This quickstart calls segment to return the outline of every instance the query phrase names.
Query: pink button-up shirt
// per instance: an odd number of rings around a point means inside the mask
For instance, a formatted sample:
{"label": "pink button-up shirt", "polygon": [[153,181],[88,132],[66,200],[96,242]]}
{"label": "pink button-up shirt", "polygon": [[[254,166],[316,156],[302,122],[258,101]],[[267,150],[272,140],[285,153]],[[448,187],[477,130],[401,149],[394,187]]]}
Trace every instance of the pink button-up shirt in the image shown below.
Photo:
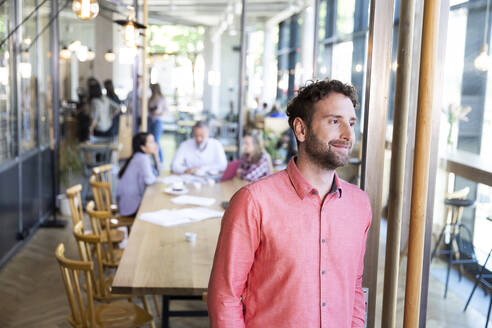
{"label": "pink button-up shirt", "polygon": [[335,172],[334,183],[331,191],[322,202],[317,192],[301,174],[293,159],[286,170],[259,180],[244,187],[233,196],[223,219],[208,290],[208,308],[212,327],[334,327],[364,327],[365,307],[362,285],[363,264],[366,239],[371,220],[371,211],[368,196],[357,187],[339,179]]}

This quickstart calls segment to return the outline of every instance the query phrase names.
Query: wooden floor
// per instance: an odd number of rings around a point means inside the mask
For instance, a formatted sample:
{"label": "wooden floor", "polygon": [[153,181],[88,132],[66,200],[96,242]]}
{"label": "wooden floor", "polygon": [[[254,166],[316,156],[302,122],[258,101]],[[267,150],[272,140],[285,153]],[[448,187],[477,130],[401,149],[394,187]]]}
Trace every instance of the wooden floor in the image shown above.
{"label": "wooden floor", "polygon": [[[0,273],[0,328],[17,327],[71,327],[66,320],[69,310],[58,266],[54,257],[54,250],[59,242],[65,243],[67,250],[67,256],[78,257],[72,235],[70,231],[71,221],[66,229],[40,229],[18,254],[10,261]],[[469,309],[466,313],[461,312],[465,301],[450,292],[446,300],[442,299],[443,285],[437,280],[431,277],[429,295],[429,301],[427,327],[433,328],[442,327],[450,328],[479,327],[485,327],[484,316],[473,309]],[[171,320],[171,327],[182,328],[209,327],[208,318],[176,318]],[[206,309],[205,303],[195,301],[193,302],[176,302],[172,309]],[[400,292],[398,306],[399,318],[397,327],[402,327],[403,292]],[[400,291],[404,291],[404,277],[400,278]],[[382,276],[384,260],[380,260],[380,271]],[[378,292],[382,293],[382,281],[380,281]],[[380,326],[381,319],[379,314],[376,327]],[[384,246],[380,252],[384,254]],[[161,321],[156,321],[158,327]]]}

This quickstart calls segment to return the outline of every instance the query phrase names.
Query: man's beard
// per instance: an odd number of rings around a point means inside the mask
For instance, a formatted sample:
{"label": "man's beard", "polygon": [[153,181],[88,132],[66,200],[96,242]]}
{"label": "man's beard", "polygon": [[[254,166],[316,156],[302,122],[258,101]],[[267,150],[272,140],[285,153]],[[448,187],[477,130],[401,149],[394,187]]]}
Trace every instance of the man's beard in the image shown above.
{"label": "man's beard", "polygon": [[346,165],[348,161],[348,152],[346,153],[332,149],[333,145],[344,145],[349,147],[350,150],[351,146],[351,143],[340,140],[329,141],[328,146],[324,143],[308,128],[305,142],[305,150],[307,154],[314,163],[320,167],[329,170],[333,170],[339,167]]}

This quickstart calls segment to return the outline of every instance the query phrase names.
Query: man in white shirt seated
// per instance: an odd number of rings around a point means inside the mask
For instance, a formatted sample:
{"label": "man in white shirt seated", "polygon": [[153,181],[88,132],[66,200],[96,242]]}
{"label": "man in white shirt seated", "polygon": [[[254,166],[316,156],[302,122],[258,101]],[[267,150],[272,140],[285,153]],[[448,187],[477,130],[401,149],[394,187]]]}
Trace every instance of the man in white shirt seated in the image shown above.
{"label": "man in white shirt seated", "polygon": [[193,128],[193,132],[194,138],[184,141],[179,147],[172,162],[171,169],[173,173],[182,174],[194,174],[198,172],[202,172],[205,173],[214,171],[216,172],[225,170],[227,163],[227,159],[222,144],[217,140],[209,137],[209,129],[206,123],[202,121],[198,121]]}

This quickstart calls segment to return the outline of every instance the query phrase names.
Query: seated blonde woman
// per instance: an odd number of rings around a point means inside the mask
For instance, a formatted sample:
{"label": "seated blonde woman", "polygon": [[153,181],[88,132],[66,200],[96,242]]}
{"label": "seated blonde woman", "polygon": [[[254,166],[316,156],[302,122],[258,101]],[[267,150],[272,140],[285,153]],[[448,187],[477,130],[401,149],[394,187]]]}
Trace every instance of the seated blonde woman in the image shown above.
{"label": "seated blonde woman", "polygon": [[271,170],[270,160],[268,154],[263,149],[259,134],[250,132],[246,132],[243,139],[243,154],[241,157],[241,163],[238,172],[240,178],[250,181],[253,181],[270,174]]}

